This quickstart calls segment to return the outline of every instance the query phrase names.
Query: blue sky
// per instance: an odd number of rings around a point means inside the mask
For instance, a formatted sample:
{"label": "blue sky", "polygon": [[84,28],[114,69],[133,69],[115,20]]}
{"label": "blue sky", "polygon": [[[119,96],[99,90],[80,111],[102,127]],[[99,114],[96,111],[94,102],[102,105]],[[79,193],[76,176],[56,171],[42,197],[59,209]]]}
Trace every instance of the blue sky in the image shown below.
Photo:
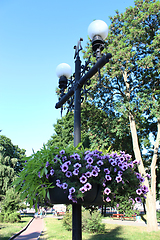
{"label": "blue sky", "polygon": [[74,46],[81,36],[84,40],[81,45],[85,47],[87,40],[87,30],[90,23],[95,19],[100,19],[106,22],[109,27],[110,23],[109,16],[114,16],[116,8],[120,12],[124,12],[127,7],[134,6],[134,0],[101,0],[100,2],[93,0],[80,0],[82,1],[66,0],[57,1],[51,0],[0,0],[0,124],[1,134],[11,139],[13,144],[25,149],[27,155],[32,155],[32,149],[37,152],[50,138],[54,132],[53,124],[61,117],[60,110],[55,109],[55,105],[57,101],[55,90],[58,85],[58,79],[56,75],[55,70],[58,64],[65,62],[69,64],[74,72]]}

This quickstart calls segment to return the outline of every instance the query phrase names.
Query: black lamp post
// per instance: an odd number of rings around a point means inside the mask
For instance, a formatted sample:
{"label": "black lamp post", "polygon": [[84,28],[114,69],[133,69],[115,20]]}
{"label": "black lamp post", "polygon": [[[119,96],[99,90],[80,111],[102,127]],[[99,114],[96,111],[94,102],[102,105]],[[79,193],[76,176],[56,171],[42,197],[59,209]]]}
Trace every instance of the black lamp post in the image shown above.
{"label": "black lamp post", "polygon": [[[82,67],[80,58],[79,53],[82,49],[81,44],[82,38],[75,47],[75,79],[69,85],[67,80],[71,75],[71,67],[67,64],[62,64],[58,65],[56,71],[59,78],[60,98],[58,104],[57,102],[55,108],[59,108],[63,109],[63,104],[65,103],[74,96],[74,146],[76,147],[81,141],[81,92],[84,85],[88,80],[98,72],[99,72],[102,67],[108,62],[111,57],[111,53],[101,56],[101,52],[104,48],[104,40],[108,34],[108,27],[106,23],[100,20],[96,20],[91,23],[88,28],[88,33],[92,41],[92,48],[97,60],[96,64],[92,68],[88,70],[88,62]],[[72,240],[82,240],[81,215],[81,204],[72,204]],[[68,92],[66,94],[64,90],[68,88]]]}

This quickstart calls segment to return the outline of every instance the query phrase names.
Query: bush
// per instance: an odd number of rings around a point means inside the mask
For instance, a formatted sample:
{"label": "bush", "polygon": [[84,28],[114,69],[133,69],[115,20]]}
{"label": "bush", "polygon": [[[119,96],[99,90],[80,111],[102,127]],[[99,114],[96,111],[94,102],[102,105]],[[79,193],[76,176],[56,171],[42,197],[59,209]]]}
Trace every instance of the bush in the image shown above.
{"label": "bush", "polygon": [[63,224],[66,229],[66,230],[71,231],[72,229],[72,212],[68,211],[69,212],[66,212],[65,216],[63,218]]}
{"label": "bush", "polygon": [[103,233],[105,230],[105,224],[102,223],[102,220],[101,213],[97,211],[95,211],[91,213],[87,210],[85,210],[84,212],[83,210],[82,217],[82,227],[83,231],[95,233],[95,232],[98,233]]}
{"label": "bush", "polygon": [[19,222],[21,219],[20,213],[16,212],[10,213],[8,212],[3,215],[1,215],[1,222],[11,222],[9,223]]}
{"label": "bush", "polygon": [[20,213],[15,212],[10,214],[9,213],[8,220],[9,218],[9,222],[14,223],[15,222],[19,222],[21,219]]}
{"label": "bush", "polygon": [[157,211],[157,220],[160,220],[160,211]]}
{"label": "bush", "polygon": [[0,213],[0,222],[3,222],[4,216],[4,215]]}
{"label": "bush", "polygon": [[[92,214],[88,211],[90,210],[83,210],[82,213],[82,231],[90,232],[95,233],[93,232],[99,233],[103,233],[105,229],[105,224],[102,224],[102,220],[100,212],[96,211],[92,212]],[[63,223],[64,227],[68,230],[72,230],[72,213],[71,211],[67,211],[63,219]]]}

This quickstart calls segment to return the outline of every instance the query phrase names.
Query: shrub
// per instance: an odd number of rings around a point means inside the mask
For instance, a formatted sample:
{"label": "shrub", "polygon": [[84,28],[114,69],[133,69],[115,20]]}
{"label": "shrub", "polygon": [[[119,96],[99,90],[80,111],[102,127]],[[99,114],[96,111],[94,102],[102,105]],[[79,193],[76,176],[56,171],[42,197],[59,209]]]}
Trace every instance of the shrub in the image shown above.
{"label": "shrub", "polygon": [[85,210],[84,212],[83,210],[82,219],[82,227],[83,231],[90,232],[95,233],[93,232],[99,233],[103,233],[105,229],[105,224],[102,223],[101,213],[99,211],[95,211],[91,213],[87,210]]}
{"label": "shrub", "polygon": [[[90,212],[89,210],[83,210],[82,213],[82,231],[90,232],[95,233],[93,232],[99,233],[103,233],[105,229],[105,224],[102,224],[102,220],[100,212],[96,211],[95,211],[91,213]],[[68,213],[67,211],[63,219],[63,223],[64,227],[68,230],[72,230],[72,213],[70,210]]]}
{"label": "shrub", "polygon": [[66,230],[71,231],[72,229],[72,213],[73,212],[69,211],[67,212],[66,212],[65,216],[63,218],[63,224],[66,229]]}
{"label": "shrub", "polygon": [[0,213],[0,222],[3,222],[4,216],[4,215]]}
{"label": "shrub", "polygon": [[15,222],[19,222],[21,220],[20,213],[16,212],[12,212],[14,213],[9,214],[8,218],[9,222],[14,223]]}

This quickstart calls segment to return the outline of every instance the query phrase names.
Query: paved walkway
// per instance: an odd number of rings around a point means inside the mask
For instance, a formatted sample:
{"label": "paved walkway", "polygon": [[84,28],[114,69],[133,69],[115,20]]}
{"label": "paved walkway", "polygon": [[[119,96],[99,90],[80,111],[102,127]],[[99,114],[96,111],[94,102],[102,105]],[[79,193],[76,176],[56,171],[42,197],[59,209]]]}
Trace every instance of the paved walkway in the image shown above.
{"label": "paved walkway", "polygon": [[[21,233],[21,234],[16,237],[11,238],[11,239],[20,240],[37,240],[39,237],[44,227],[44,223],[43,219],[39,218],[35,219],[35,217],[32,222],[29,225],[26,230]],[[141,226],[147,227],[147,225],[142,221],[138,222],[123,220],[125,221],[119,220],[107,219],[103,219],[102,222],[104,223],[113,224],[124,225]],[[54,217],[52,216],[46,216],[49,217]],[[58,216],[57,218],[59,218]]]}
{"label": "paved walkway", "polygon": [[26,230],[21,233],[21,234],[14,238],[16,240],[37,240],[39,237],[43,229],[44,225],[43,219],[39,218],[36,219],[35,217],[32,222],[29,225]]}

